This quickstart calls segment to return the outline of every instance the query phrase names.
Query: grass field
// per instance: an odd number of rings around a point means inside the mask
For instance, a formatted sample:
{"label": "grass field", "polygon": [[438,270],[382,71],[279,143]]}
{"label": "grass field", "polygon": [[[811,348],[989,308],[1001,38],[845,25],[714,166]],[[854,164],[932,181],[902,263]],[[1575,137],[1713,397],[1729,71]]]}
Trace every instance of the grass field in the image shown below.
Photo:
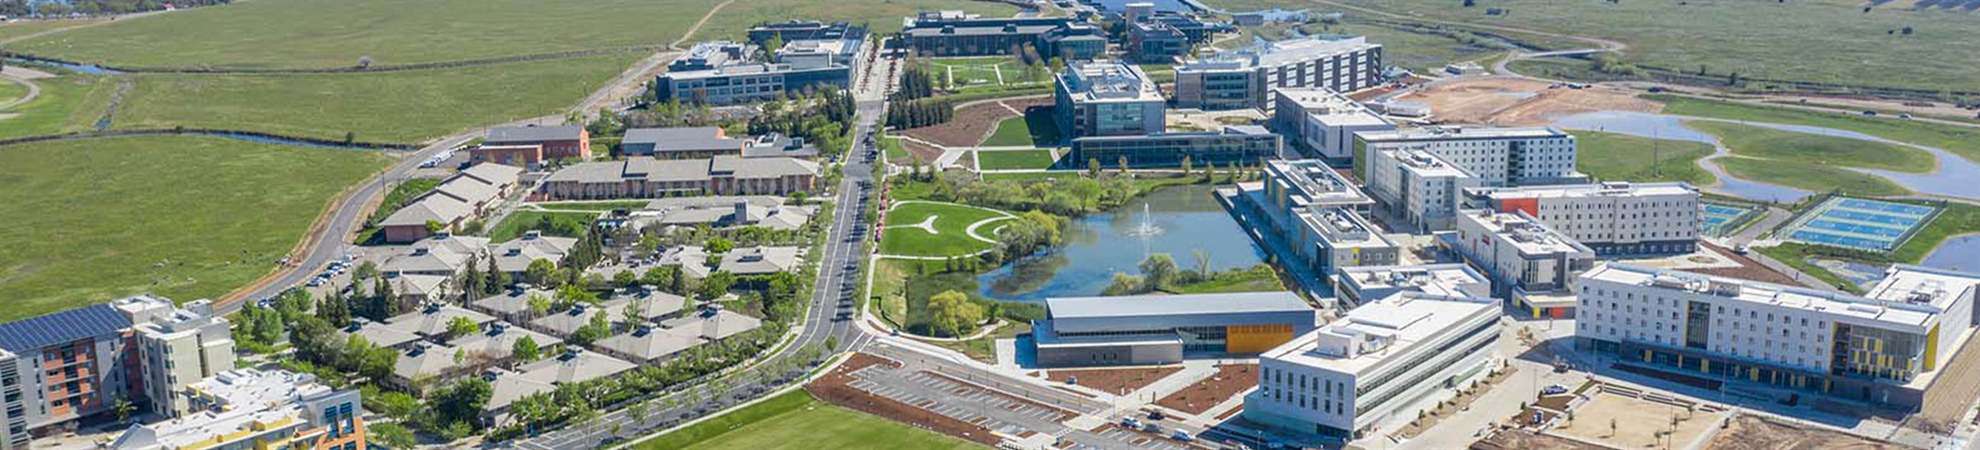
{"label": "grass field", "polygon": [[115,90],[115,82],[101,77],[71,74],[52,78],[33,80],[41,89],[39,96],[24,104],[5,110],[0,110],[0,138],[53,134],[87,130],[103,115]]}
{"label": "grass field", "polygon": [[1176,294],[1226,293],[1278,291],[1286,290],[1284,284],[1278,279],[1277,274],[1270,265],[1261,264],[1245,269],[1214,273],[1208,280],[1172,287]]}
{"label": "grass field", "polygon": [[479,126],[545,115],[558,115],[627,66],[638,54],[622,53],[616,55],[456,69],[354,74],[306,75],[185,75],[151,74],[135,76],[136,85],[116,115],[113,128],[158,128],[178,126],[237,129],[342,140],[347,132],[355,132],[359,141],[414,143]]}
{"label": "grass field", "polygon": [[278,146],[206,137],[127,137],[0,146],[0,192],[9,193],[8,207],[0,208],[0,219],[13,225],[0,230],[0,280],[0,295],[10,306],[0,313],[2,322],[147,291],[183,301],[217,296],[270,272],[336,194],[384,167],[389,159],[376,153]]}
{"label": "grass field", "polygon": [[1041,169],[1049,168],[1054,163],[1050,150],[1040,149],[1036,150],[1011,150],[977,151],[977,158],[980,165],[979,170]]}
{"label": "grass field", "polygon": [[1962,203],[1945,203],[1944,208],[1934,220],[1918,231],[1892,252],[1892,258],[1898,261],[1917,263],[1924,261],[1940,244],[1953,237],[1980,232],[1980,207]]}
{"label": "grass field", "polygon": [[[1550,0],[1493,0],[1468,9],[1448,0],[1345,0],[1349,4],[1422,18],[1518,27],[1542,31],[1609,38],[1629,44],[1624,59],[1652,66],[1692,72],[1704,66],[1709,74],[1739,73],[1743,76],[1929,89],[1980,90],[1980,77],[1974,77],[1969,62],[1980,59],[1980,39],[1971,39],[1972,16],[1955,10],[1913,10],[1886,5],[1865,14],[1863,2],[1839,0],[1765,2],[1730,0],[1696,0],[1685,2],[1562,2]],[[1295,9],[1314,6],[1305,0],[1210,0],[1211,5],[1244,11],[1273,6]],[[1509,11],[1499,16],[1486,16],[1488,7]],[[1893,32],[1906,26],[1916,31],[1909,36]]]}
{"label": "grass field", "polygon": [[1763,122],[1812,126],[1849,130],[1896,141],[1945,149],[1973,161],[1980,161],[1980,129],[1890,118],[1872,118],[1855,114],[1825,112],[1753,105],[1666,95],[1646,95],[1645,98],[1665,103],[1664,113]]}
{"label": "grass field", "polygon": [[816,450],[885,448],[892,449],[960,450],[982,448],[972,443],[818,401],[802,389],[777,396],[633,446],[640,450],[755,450],[799,447]]}
{"label": "grass field", "polygon": [[[746,29],[759,23],[784,21],[794,18],[829,22],[842,21],[867,25],[873,34],[885,35],[897,32],[901,29],[901,18],[911,16],[922,10],[961,10],[990,17],[1007,17],[1017,13],[1017,8],[1004,3],[961,0],[853,0],[822,3],[812,0],[749,0],[734,2],[713,16],[691,40],[723,39],[744,40]],[[706,0],[705,4],[714,5],[716,0]]]}
{"label": "grass field", "polygon": [[1718,136],[1734,155],[1782,161],[1791,161],[1826,166],[1837,166],[1889,170],[1912,173],[1926,173],[1935,168],[1935,160],[1931,154],[1917,149],[1882,143],[1845,138],[1777,130],[1747,125],[1706,121],[1688,121],[1687,127]]}
{"label": "grass field", "polygon": [[[966,235],[967,226],[982,220],[1003,216],[992,210],[956,204],[915,202],[899,205],[888,212],[885,223],[886,229],[880,245],[881,253],[890,255],[943,257],[968,254],[988,249],[993,245]],[[989,237],[995,226],[985,226],[978,229],[978,234]],[[932,218],[934,234],[919,226]]]}
{"label": "grass field", "polygon": [[87,62],[146,67],[311,68],[351,67],[362,57],[370,57],[375,66],[474,59],[614,47],[664,45],[676,39],[719,0],[438,0],[411,2],[395,0],[258,0],[214,7],[203,7],[44,36],[12,45],[10,50]]}
{"label": "grass field", "polygon": [[981,145],[986,146],[1030,146],[1035,145],[1046,146],[1059,145],[1060,138],[1057,127],[1048,109],[1036,108],[1027,111],[1023,117],[1014,117],[1002,120],[994,131]]}
{"label": "grass field", "polygon": [[1856,195],[1877,197],[1907,195],[1910,191],[1884,178],[1837,168],[1807,163],[1739,157],[1712,160],[1733,175],[1740,178],[1776,184],[1818,192],[1837,190]]}
{"label": "grass field", "polygon": [[29,90],[26,82],[9,79],[0,79],[0,104],[8,103],[21,98],[25,96]]}
{"label": "grass field", "polygon": [[1698,165],[1699,160],[1715,152],[1710,144],[1676,140],[1661,140],[1604,132],[1575,130],[1571,133],[1576,136],[1578,146],[1577,169],[1600,180],[1643,182],[1680,181],[1697,186],[1708,186],[1717,182],[1716,177]]}
{"label": "grass field", "polygon": [[73,27],[101,21],[103,19],[97,19],[26,20],[0,24],[0,42],[5,42],[21,38],[25,36],[46,31]]}
{"label": "grass field", "polygon": [[511,213],[489,229],[488,236],[491,242],[504,242],[518,238],[527,230],[543,230],[542,234],[547,236],[580,237],[581,233],[562,233],[554,231],[560,228],[565,229],[588,230],[593,220],[598,217],[598,213],[584,212],[550,212],[519,210]]}

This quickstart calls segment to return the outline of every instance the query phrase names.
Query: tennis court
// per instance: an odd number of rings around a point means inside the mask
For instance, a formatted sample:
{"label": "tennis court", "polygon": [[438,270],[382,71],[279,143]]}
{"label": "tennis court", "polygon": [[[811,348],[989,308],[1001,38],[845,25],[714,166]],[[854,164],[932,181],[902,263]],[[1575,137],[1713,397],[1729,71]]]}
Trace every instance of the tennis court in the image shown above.
{"label": "tennis court", "polygon": [[1882,252],[1892,250],[1910,234],[1927,222],[1936,211],[1935,207],[1865,199],[1838,197],[1824,202],[1788,228],[1787,240],[1804,243]]}
{"label": "tennis court", "polygon": [[1723,236],[1731,232],[1733,228],[1747,220],[1748,216],[1756,212],[1757,208],[1727,204],[1713,203],[1704,203],[1704,233],[1711,236]]}

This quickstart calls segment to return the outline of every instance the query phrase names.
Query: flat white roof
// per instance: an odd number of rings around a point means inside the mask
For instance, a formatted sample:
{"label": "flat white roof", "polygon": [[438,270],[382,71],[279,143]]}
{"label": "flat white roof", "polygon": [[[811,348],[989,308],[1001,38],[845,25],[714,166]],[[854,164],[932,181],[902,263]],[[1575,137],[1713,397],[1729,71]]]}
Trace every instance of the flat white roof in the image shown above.
{"label": "flat white roof", "polygon": [[1507,242],[1515,245],[1522,255],[1534,255],[1576,252],[1586,252],[1592,255],[1592,251],[1584,245],[1540,222],[1523,215],[1485,210],[1460,210],[1460,220],[1479,224],[1483,230],[1494,234],[1499,242]]}
{"label": "flat white roof", "polygon": [[1295,192],[1309,200],[1311,204],[1324,205],[1359,204],[1372,204],[1373,200],[1322,160],[1272,160],[1267,162],[1271,171],[1276,173],[1268,182],[1282,182],[1288,191]]}
{"label": "flat white roof", "polygon": [[1520,198],[1563,198],[1586,197],[1632,197],[1678,195],[1696,195],[1698,191],[1686,183],[1676,182],[1640,183],[1618,182],[1563,185],[1549,185],[1501,188],[1481,188],[1481,192],[1493,199]]}
{"label": "flat white roof", "polygon": [[1835,318],[1856,319],[1852,322],[1884,324],[1919,333],[1943,310],[1943,305],[1890,301],[1740,279],[1612,263],[1599,266],[1581,275],[1583,280],[1597,280],[1621,284],[1646,286],[1715,296],[1729,300],[1815,312]]}
{"label": "flat white roof", "polygon": [[[1340,373],[1361,374],[1389,359],[1406,353],[1418,344],[1449,331],[1467,318],[1486,310],[1496,310],[1496,301],[1488,298],[1444,296],[1404,292],[1365,304],[1350,311],[1342,318],[1301,336],[1266,353],[1260,357]],[[1355,351],[1342,353],[1343,345],[1356,346]]]}
{"label": "flat white roof", "polygon": [[1067,67],[1059,82],[1072,82],[1068,89],[1080,102],[1101,102],[1166,101],[1156,86],[1139,67],[1117,61],[1105,60],[1072,63]]}
{"label": "flat white roof", "polygon": [[1339,269],[1340,282],[1362,290],[1381,289],[1403,289],[1414,290],[1430,294],[1459,296],[1468,294],[1459,288],[1466,285],[1488,285],[1490,281],[1481,274],[1460,263],[1403,266],[1372,266],[1344,267]]}
{"label": "flat white roof", "polygon": [[1055,319],[1098,318],[1116,317],[1269,312],[1310,312],[1314,309],[1290,291],[1266,292],[1168,295],[1145,295],[1129,296],[1050,298],[1046,300],[1050,316]]}
{"label": "flat white roof", "polygon": [[1364,219],[1351,210],[1334,207],[1318,207],[1297,213],[1298,218],[1310,228],[1318,232],[1319,236],[1337,248],[1395,247],[1396,244],[1383,235]]}
{"label": "flat white roof", "polygon": [[1399,161],[1402,168],[1421,177],[1471,177],[1470,173],[1456,166],[1429,152],[1411,148],[1412,149],[1399,149],[1386,152],[1388,156]]}
{"label": "flat white roof", "polygon": [[1567,132],[1551,127],[1475,127],[1447,126],[1431,126],[1384,131],[1362,132],[1357,134],[1363,139],[1371,142],[1476,139],[1533,138],[1545,138],[1572,137]]}
{"label": "flat white roof", "polygon": [[1282,97],[1290,99],[1308,115],[1326,124],[1334,126],[1380,126],[1393,124],[1362,104],[1329,89],[1316,87],[1312,88],[1276,88],[1272,90]]}
{"label": "flat white roof", "polygon": [[1943,309],[1948,307],[1966,293],[1980,287],[1980,274],[1912,265],[1899,264],[1888,267],[1885,277],[1866,294],[1866,298],[1891,302],[1924,304]]}

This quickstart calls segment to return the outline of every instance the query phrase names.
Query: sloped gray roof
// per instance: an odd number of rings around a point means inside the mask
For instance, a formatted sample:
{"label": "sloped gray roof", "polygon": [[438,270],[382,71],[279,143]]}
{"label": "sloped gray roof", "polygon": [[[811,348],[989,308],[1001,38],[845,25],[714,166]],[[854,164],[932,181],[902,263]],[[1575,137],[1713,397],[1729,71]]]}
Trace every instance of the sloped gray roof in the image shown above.
{"label": "sloped gray roof", "polygon": [[513,185],[520,180],[523,169],[516,167],[493,163],[485,162],[474,165],[462,170],[459,175],[472,178],[496,186]]}
{"label": "sloped gray roof", "polygon": [[672,128],[640,128],[627,130],[621,143],[632,145],[653,145],[655,154],[676,151],[740,150],[744,147],[742,140],[720,136],[722,130],[717,127],[676,127]]}
{"label": "sloped gray roof", "polygon": [[469,205],[459,200],[445,195],[428,195],[399,209],[378,224],[381,226],[422,226],[431,221],[449,224],[470,214],[473,210]]}
{"label": "sloped gray roof", "polygon": [[490,129],[484,143],[516,143],[580,139],[583,131],[582,127],[575,125],[563,126],[533,126],[511,127],[497,127]]}

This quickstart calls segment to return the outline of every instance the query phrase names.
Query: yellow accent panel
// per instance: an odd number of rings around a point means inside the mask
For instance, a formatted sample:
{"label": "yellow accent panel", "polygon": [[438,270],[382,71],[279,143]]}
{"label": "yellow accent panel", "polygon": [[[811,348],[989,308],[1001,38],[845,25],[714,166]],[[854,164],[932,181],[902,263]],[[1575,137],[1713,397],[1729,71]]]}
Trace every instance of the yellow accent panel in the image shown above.
{"label": "yellow accent panel", "polygon": [[1227,326],[1226,351],[1230,353],[1262,353],[1288,341],[1293,338],[1291,325],[1237,325]]}
{"label": "yellow accent panel", "polygon": [[1938,325],[1935,323],[1925,337],[1926,344],[1924,354],[1923,371],[1928,372],[1936,369],[1936,359],[1938,335],[1940,330]]}

